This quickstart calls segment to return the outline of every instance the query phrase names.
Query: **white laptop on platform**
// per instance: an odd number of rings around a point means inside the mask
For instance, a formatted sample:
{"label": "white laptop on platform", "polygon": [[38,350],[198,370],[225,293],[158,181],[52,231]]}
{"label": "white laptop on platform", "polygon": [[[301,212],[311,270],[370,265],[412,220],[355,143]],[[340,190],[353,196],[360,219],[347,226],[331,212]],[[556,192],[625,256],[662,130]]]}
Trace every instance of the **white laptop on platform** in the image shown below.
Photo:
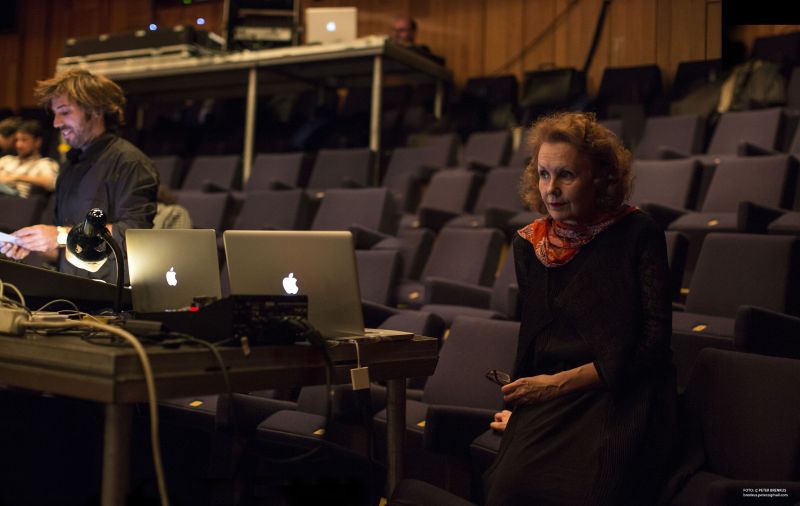
{"label": "white laptop on platform", "polygon": [[126,233],[126,243],[133,309],[138,312],[150,312],[182,309],[190,306],[195,297],[221,297],[218,255],[215,231],[198,229],[128,229]]}
{"label": "white laptop on platform", "polygon": [[[378,337],[374,330],[365,334],[358,276],[352,234],[346,231],[242,231],[230,230],[223,233],[231,294],[242,295],[306,295],[308,299],[308,319],[324,338]],[[397,337],[391,335],[381,336],[390,340],[410,338],[411,334],[404,336],[400,333]]]}
{"label": "white laptop on platform", "polygon": [[321,44],[352,41],[357,38],[357,7],[320,7],[318,8],[306,8],[305,13],[305,44]]}

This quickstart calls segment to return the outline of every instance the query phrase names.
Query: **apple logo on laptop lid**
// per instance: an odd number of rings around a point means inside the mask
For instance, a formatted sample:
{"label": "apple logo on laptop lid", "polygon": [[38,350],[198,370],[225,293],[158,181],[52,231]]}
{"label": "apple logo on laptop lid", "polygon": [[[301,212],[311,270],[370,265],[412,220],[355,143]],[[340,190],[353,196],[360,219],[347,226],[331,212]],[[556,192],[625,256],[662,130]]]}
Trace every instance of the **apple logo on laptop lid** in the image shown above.
{"label": "apple logo on laptop lid", "polygon": [[297,278],[293,277],[293,273],[289,273],[287,277],[283,278],[283,287],[286,293],[290,295],[294,295],[298,293],[299,289],[297,285]]}
{"label": "apple logo on laptop lid", "polygon": [[174,271],[174,267],[171,267],[166,273],[166,279],[169,286],[176,286],[178,282],[177,279],[176,272]]}

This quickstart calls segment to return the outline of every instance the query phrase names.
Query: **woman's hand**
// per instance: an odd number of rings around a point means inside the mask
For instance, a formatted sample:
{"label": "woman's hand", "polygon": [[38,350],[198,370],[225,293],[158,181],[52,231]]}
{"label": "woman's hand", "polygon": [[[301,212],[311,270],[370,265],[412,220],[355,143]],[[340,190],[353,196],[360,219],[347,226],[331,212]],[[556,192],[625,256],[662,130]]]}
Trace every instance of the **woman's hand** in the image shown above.
{"label": "woman's hand", "polygon": [[490,423],[490,428],[500,432],[504,431],[511,416],[512,412],[508,410],[504,410],[500,412],[494,414],[494,421]]}
{"label": "woman's hand", "polygon": [[504,395],[504,401],[509,403],[514,402],[518,404],[536,403],[546,401],[562,395],[563,384],[560,375],[536,375],[538,376],[520,378],[511,383],[504,385],[501,389]]}

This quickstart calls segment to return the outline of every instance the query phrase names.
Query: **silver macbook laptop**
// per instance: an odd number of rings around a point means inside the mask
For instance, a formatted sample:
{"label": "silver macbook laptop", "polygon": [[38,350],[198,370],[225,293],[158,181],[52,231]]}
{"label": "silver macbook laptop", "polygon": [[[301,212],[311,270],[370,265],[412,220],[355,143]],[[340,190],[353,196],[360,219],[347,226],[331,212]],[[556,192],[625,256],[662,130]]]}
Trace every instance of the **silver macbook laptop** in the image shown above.
{"label": "silver macbook laptop", "polygon": [[308,299],[308,319],[324,338],[344,338],[365,335],[360,293],[352,234],[345,231],[242,231],[230,230],[223,233],[231,294],[242,295],[306,295]]}
{"label": "silver macbook laptop", "polygon": [[357,7],[321,7],[319,8],[306,8],[305,13],[305,44],[320,44],[351,41],[357,38]]}
{"label": "silver macbook laptop", "polygon": [[195,297],[221,297],[220,279],[216,237],[214,230],[174,229],[129,229],[126,233],[126,241],[128,264],[131,284],[133,309],[138,312],[148,312],[181,309],[190,305]]}

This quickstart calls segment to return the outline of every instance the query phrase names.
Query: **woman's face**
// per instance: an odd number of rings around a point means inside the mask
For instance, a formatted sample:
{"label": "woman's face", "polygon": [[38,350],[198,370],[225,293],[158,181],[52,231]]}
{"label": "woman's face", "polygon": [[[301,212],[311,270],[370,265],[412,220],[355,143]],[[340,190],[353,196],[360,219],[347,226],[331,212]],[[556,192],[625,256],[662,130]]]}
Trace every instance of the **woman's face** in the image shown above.
{"label": "woman's face", "polygon": [[595,205],[595,191],[592,174],[589,164],[580,158],[576,148],[567,142],[545,142],[540,147],[538,159],[539,191],[550,216],[556,220],[569,223],[587,223],[592,221],[598,213]]}

